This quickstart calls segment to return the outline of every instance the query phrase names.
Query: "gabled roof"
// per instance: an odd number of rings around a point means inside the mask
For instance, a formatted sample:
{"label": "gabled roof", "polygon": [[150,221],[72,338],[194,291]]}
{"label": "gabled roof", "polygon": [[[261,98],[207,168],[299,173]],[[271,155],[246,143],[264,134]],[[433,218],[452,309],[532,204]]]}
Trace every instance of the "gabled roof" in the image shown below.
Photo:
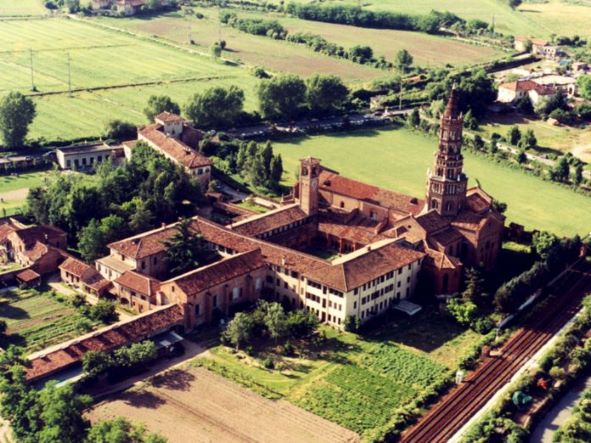
{"label": "gabled roof", "polygon": [[417,198],[367,184],[341,176],[339,174],[326,170],[322,170],[319,179],[320,190],[333,192],[340,195],[346,196],[400,212],[406,214],[418,214],[424,206],[424,201]]}
{"label": "gabled roof", "polygon": [[156,115],[154,118],[155,121],[161,121],[164,123],[174,123],[183,122],[183,118],[180,116],[176,114],[168,112],[167,110]]}
{"label": "gabled roof", "polygon": [[36,226],[32,226],[18,229],[14,231],[16,234],[23,242],[29,248],[37,242],[46,242],[58,238],[62,238],[66,236],[66,233],[62,230],[54,226],[46,225],[40,225]]}
{"label": "gabled roof", "polygon": [[423,227],[428,234],[432,234],[443,230],[449,226],[449,222],[440,215],[436,210],[432,209],[430,211],[415,217],[416,221]]}
{"label": "gabled roof", "polygon": [[66,271],[75,276],[81,278],[90,271],[92,271],[95,269],[93,267],[82,261],[72,257],[68,257],[58,268]]}
{"label": "gabled roof", "polygon": [[296,222],[302,221],[308,217],[306,213],[302,210],[298,204],[280,208],[264,214],[259,214],[231,225],[231,229],[241,234],[251,236],[258,236],[264,233],[272,231]]}
{"label": "gabled roof", "polygon": [[130,270],[123,273],[120,277],[115,280],[115,283],[144,295],[149,296],[155,295],[160,286],[160,281],[154,278]]}
{"label": "gabled roof", "polygon": [[16,274],[16,278],[20,281],[26,283],[34,281],[40,278],[40,274],[31,269],[26,269]]}
{"label": "gabled roof", "polygon": [[131,237],[109,244],[108,247],[128,257],[135,259],[140,259],[164,252],[166,249],[164,242],[172,237],[175,233],[175,229],[173,225],[169,225]]}
{"label": "gabled roof", "polygon": [[162,126],[158,124],[152,124],[140,129],[139,134],[165,155],[172,159],[179,164],[187,168],[192,169],[199,167],[211,166],[212,162],[209,158],[201,154],[183,142],[172,137],[167,136],[162,130]]}
{"label": "gabled roof", "polygon": [[74,364],[81,362],[85,353],[89,351],[97,351],[108,352],[125,345],[146,339],[174,325],[181,323],[184,318],[183,309],[177,305],[169,305],[134,317],[130,320],[119,322],[66,343],[59,348],[48,352],[42,351],[30,357],[31,364],[26,373],[26,378],[29,383],[49,376]]}

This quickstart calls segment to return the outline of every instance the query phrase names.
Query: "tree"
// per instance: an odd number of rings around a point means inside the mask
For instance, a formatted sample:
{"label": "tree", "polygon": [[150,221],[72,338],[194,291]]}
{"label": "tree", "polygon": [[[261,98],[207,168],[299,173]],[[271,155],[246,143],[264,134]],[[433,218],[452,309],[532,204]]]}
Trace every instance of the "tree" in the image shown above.
{"label": "tree", "polygon": [[243,111],[244,97],[244,91],[236,86],[233,85],[227,88],[219,87],[213,87],[208,89],[201,93],[194,94],[185,107],[185,112],[195,125],[207,128],[220,128],[233,126]]}
{"label": "tree", "polygon": [[180,108],[178,104],[174,102],[171,98],[165,95],[158,96],[154,95],[149,97],[146,108],[143,111],[149,121],[152,122],[155,116],[163,112],[169,112],[175,114],[180,114]]}
{"label": "tree", "polygon": [[581,96],[588,100],[591,100],[591,76],[589,75],[583,75],[578,78],[577,83],[578,89]]}
{"label": "tree", "polygon": [[37,435],[37,441],[42,442],[51,442],[78,443],[83,441],[88,423],[82,414],[84,410],[92,404],[92,400],[90,396],[81,396],[76,394],[72,383],[61,387],[57,387],[57,382],[53,381],[46,384],[39,394],[39,406],[42,411],[40,417],[43,422],[43,427]]}
{"label": "tree", "polygon": [[523,164],[527,162],[527,156],[526,152],[522,149],[520,149],[517,154],[516,159],[519,164]]}
{"label": "tree", "polygon": [[285,333],[287,329],[286,322],[286,316],[283,307],[278,303],[273,303],[268,305],[264,317],[264,322],[270,337],[276,340],[282,337]]}
{"label": "tree", "polygon": [[285,119],[290,120],[298,117],[301,113],[306,101],[306,85],[304,81],[296,75],[289,74],[277,76],[269,80],[263,80],[260,84],[257,91],[258,95],[260,110],[264,117],[270,119]]}
{"label": "tree", "polygon": [[481,272],[475,268],[470,268],[466,270],[466,278],[465,282],[466,286],[462,294],[462,298],[464,301],[468,301],[480,306],[488,299],[488,295],[485,289],[486,282]]}
{"label": "tree", "polygon": [[478,120],[474,117],[472,111],[468,110],[465,115],[464,118],[464,127],[468,129],[475,130],[477,130],[479,126]]}
{"label": "tree", "polygon": [[489,152],[494,155],[495,154],[497,153],[498,149],[498,143],[497,139],[493,138],[490,141],[489,148]]}
{"label": "tree", "polygon": [[96,377],[104,373],[114,365],[113,359],[108,353],[100,351],[94,351],[90,350],[85,353],[82,360],[83,369],[86,374],[91,378]]}
{"label": "tree", "polygon": [[536,147],[537,145],[537,139],[533,130],[531,129],[527,129],[525,133],[523,133],[520,142],[520,147],[524,148],[525,149],[532,149]]}
{"label": "tree", "polygon": [[357,45],[350,48],[348,54],[350,59],[357,63],[364,64],[372,60],[373,58],[373,51],[371,47],[362,45]]}
{"label": "tree", "polygon": [[93,320],[98,321],[105,323],[112,323],[118,320],[118,315],[116,311],[116,306],[112,301],[106,300],[99,300],[95,305],[91,306],[88,310],[88,317]]}
{"label": "tree", "polygon": [[[484,70],[479,70],[468,76],[462,77],[456,87],[459,100],[460,109],[466,111],[470,108],[475,118],[480,119],[485,115],[488,106],[496,100],[497,93],[494,81],[488,76]],[[455,81],[453,77],[448,78],[446,87],[451,90],[451,83]]]}
{"label": "tree", "polygon": [[508,2],[509,6],[513,9],[515,9],[522,4],[522,0],[508,0]]}
{"label": "tree", "polygon": [[90,428],[86,438],[85,443],[166,443],[167,439],[157,434],[151,434],[147,432],[144,426],[137,424],[133,424],[124,418],[119,417],[111,420],[102,420],[97,422]]}
{"label": "tree", "polygon": [[224,338],[236,347],[236,350],[239,350],[241,345],[246,343],[250,340],[253,331],[254,323],[251,317],[245,313],[237,313],[235,317],[229,322],[223,334]]}
{"label": "tree", "polygon": [[78,249],[82,257],[85,261],[92,262],[104,255],[106,242],[105,242],[101,231],[99,222],[95,219],[92,219],[88,225],[82,228],[79,234]]}
{"label": "tree", "polygon": [[547,98],[541,100],[536,104],[535,108],[535,112],[539,115],[545,118],[549,116],[555,109],[569,110],[568,102],[568,98],[562,91],[558,91],[552,95]]}
{"label": "tree", "polygon": [[216,60],[220,58],[223,50],[219,42],[216,42],[212,44],[210,48],[210,52],[212,56],[212,58]]}
{"label": "tree", "polygon": [[553,248],[559,244],[559,239],[553,234],[545,231],[535,232],[533,236],[532,244],[538,256],[544,260],[548,257],[548,255]]}
{"label": "tree", "polygon": [[463,301],[453,298],[448,301],[446,307],[448,311],[460,324],[468,326],[472,323],[476,316],[477,308],[476,304],[470,301]]}
{"label": "tree", "polygon": [[36,106],[32,100],[18,92],[11,92],[0,100],[0,131],[5,146],[9,148],[14,148],[21,147],[24,143],[29,127],[36,115]]}
{"label": "tree", "polygon": [[135,125],[131,123],[122,121],[115,119],[117,120],[112,120],[107,123],[105,133],[105,139],[111,139],[121,141],[128,140],[136,138],[137,134],[137,129]]}
{"label": "tree", "polygon": [[476,134],[474,137],[473,141],[473,145],[476,150],[481,150],[484,148],[485,144],[484,140],[482,138],[479,134]]}
{"label": "tree", "polygon": [[519,142],[521,138],[521,132],[517,126],[512,126],[508,133],[508,136],[507,136],[509,143],[515,146],[518,145]]}
{"label": "tree", "polygon": [[204,261],[206,250],[206,246],[201,235],[194,233],[191,229],[191,218],[185,218],[178,223],[175,227],[175,233],[171,238],[163,242],[166,247],[166,259],[168,263],[171,274],[178,275],[198,267]]}
{"label": "tree", "polygon": [[573,183],[577,186],[581,185],[583,181],[584,177],[583,176],[583,166],[580,162],[575,168],[575,172],[573,180]]}
{"label": "tree", "polygon": [[0,335],[5,334],[5,333],[7,329],[7,324],[5,320],[0,320]]}
{"label": "tree", "polygon": [[568,160],[565,156],[560,157],[560,158],[552,171],[552,178],[556,181],[563,182],[567,182],[569,178],[570,174],[570,166]]}
{"label": "tree", "polygon": [[421,122],[419,110],[416,108],[414,108],[409,116],[408,124],[412,127],[415,128],[419,127],[419,126]]}
{"label": "tree", "polygon": [[282,158],[280,154],[273,157],[271,164],[271,168],[270,175],[271,186],[275,188],[279,187],[282,178],[283,172],[283,167]]}
{"label": "tree", "polygon": [[122,368],[131,368],[146,364],[154,360],[157,356],[157,349],[155,343],[150,340],[145,340],[145,341],[133,344],[117,349],[114,353],[113,358],[116,366]]}
{"label": "tree", "polygon": [[396,55],[395,64],[398,70],[403,73],[407,73],[410,69],[413,63],[413,56],[405,49],[401,49]]}
{"label": "tree", "polygon": [[347,101],[349,91],[340,78],[333,75],[316,75],[306,80],[306,99],[308,106],[313,114],[318,115],[327,115],[342,110]]}

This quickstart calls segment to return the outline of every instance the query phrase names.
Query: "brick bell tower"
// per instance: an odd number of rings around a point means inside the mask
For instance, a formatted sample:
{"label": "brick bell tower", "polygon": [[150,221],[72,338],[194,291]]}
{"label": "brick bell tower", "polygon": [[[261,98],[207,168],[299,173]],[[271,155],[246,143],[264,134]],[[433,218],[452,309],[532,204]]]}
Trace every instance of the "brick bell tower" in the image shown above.
{"label": "brick bell tower", "polygon": [[463,172],[463,157],[461,153],[463,124],[463,116],[459,111],[458,95],[454,85],[443,115],[441,119],[438,150],[435,155],[434,169],[428,172],[428,186],[425,210],[435,209],[443,217],[455,217],[461,211],[465,202],[468,178]]}
{"label": "brick bell tower", "polygon": [[320,162],[321,161],[315,158],[309,157],[300,161],[299,194],[301,209],[308,215],[313,215],[317,213],[319,201],[319,188]]}

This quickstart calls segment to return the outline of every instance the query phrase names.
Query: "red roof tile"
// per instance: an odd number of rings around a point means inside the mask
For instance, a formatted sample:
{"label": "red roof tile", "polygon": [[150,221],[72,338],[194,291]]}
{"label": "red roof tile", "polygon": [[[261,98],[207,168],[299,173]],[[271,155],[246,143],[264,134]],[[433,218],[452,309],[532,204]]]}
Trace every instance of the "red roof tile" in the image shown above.
{"label": "red roof tile", "polygon": [[26,283],[31,282],[35,280],[40,278],[40,275],[36,272],[31,269],[27,269],[20,272],[16,275],[16,278],[21,281]]}
{"label": "red roof tile", "polygon": [[327,191],[371,203],[400,212],[406,214],[418,214],[422,209],[424,205],[424,201],[416,198],[385,189],[370,185],[347,178],[330,171],[323,170],[320,175],[320,190]]}
{"label": "red roof tile", "polygon": [[160,281],[154,278],[132,271],[125,271],[120,277],[115,280],[115,283],[144,295],[149,296],[155,295],[160,286]]}
{"label": "red roof tile", "polygon": [[290,206],[281,208],[265,214],[259,214],[255,216],[231,225],[232,230],[244,235],[256,237],[257,236],[305,219],[309,216],[297,204]]}
{"label": "red roof tile", "polygon": [[162,127],[157,124],[153,124],[140,129],[139,135],[149,142],[152,146],[159,150],[166,156],[172,159],[179,164],[187,168],[192,169],[200,167],[211,166],[212,162],[209,158],[201,154],[183,142],[174,138],[168,136],[162,131]]}
{"label": "red roof tile", "polygon": [[166,329],[183,321],[184,317],[182,308],[177,305],[171,305],[137,316],[130,320],[112,325],[67,343],[61,348],[48,353],[35,356],[31,359],[31,364],[26,373],[27,381],[32,382],[49,376],[74,364],[81,362],[85,353],[89,351],[97,351],[108,352],[125,345],[146,339]]}

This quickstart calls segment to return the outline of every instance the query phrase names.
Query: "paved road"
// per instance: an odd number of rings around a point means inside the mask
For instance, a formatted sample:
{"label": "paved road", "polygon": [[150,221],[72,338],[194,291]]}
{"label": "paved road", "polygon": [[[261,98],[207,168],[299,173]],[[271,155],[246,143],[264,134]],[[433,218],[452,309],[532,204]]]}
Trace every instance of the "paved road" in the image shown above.
{"label": "paved road", "polygon": [[579,380],[561,399],[546,415],[532,431],[530,439],[530,443],[552,443],[553,436],[557,429],[567,421],[572,415],[573,408],[579,399],[583,391],[591,388],[591,375],[585,379]]}

